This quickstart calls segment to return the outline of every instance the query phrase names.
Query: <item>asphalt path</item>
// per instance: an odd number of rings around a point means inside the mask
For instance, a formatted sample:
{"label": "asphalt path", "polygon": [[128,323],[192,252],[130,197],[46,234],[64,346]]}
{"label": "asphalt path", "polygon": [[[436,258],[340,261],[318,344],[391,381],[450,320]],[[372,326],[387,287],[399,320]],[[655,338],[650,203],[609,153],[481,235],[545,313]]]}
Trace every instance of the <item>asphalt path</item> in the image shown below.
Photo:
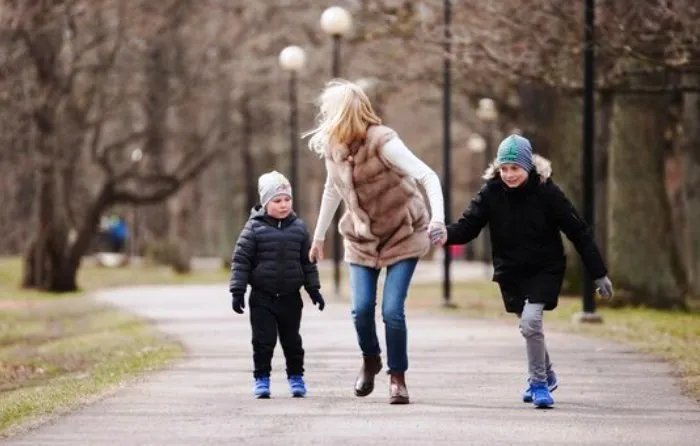
{"label": "asphalt path", "polygon": [[354,397],[352,387],[360,362],[348,304],[344,301],[330,301],[324,313],[305,303],[302,331],[306,353],[306,377],[309,393],[305,399],[289,397],[280,345],[273,360],[272,399],[259,401],[252,397],[252,358],[248,317],[232,314],[225,284],[208,286],[127,288],[98,293],[97,298],[153,320],[162,330],[180,339],[189,351],[186,358],[169,368],[143,377],[103,399],[0,443],[11,445],[377,445],[508,445],[512,444],[587,445],[700,445],[700,404],[683,395],[669,364],[635,352],[624,345],[570,334],[548,333],[547,341],[560,382],[554,409],[540,410],[519,400],[526,376],[524,344],[515,324],[474,320],[439,311],[408,314],[410,363],[407,379],[412,404],[405,406],[388,405],[388,378],[381,372],[373,395],[363,398]]}

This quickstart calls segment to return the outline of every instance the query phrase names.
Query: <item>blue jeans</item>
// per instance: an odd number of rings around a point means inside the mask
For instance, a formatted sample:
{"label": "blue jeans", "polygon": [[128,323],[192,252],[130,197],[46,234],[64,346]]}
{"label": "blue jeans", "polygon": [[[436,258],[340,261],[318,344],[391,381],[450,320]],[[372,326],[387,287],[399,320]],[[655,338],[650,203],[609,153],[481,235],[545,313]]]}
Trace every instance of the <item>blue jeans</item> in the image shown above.
{"label": "blue jeans", "polygon": [[[409,285],[417,263],[419,259],[407,259],[388,266],[384,287],[382,302],[382,317],[385,327],[385,335],[387,347],[388,367],[388,372],[404,372],[408,369],[407,346],[407,332],[404,307]],[[375,356],[381,353],[376,330],[375,317],[375,311],[377,296],[377,283],[380,270],[356,264],[350,264],[350,282],[352,294],[352,313],[358,341],[362,353],[366,356]]]}

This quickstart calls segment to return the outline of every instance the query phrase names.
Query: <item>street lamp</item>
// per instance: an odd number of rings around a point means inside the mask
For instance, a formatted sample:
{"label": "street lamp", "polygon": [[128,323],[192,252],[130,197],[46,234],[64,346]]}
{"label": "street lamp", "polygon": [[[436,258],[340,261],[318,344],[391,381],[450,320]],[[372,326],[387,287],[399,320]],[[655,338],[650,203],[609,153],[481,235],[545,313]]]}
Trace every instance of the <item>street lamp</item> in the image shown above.
{"label": "street lamp", "polygon": [[467,147],[470,152],[478,154],[483,153],[486,149],[487,143],[485,139],[479,134],[474,133],[470,135],[467,141]]}
{"label": "street lamp", "polygon": [[[132,204],[132,214],[133,232],[130,245],[131,257],[135,257],[138,253],[137,244],[137,239],[139,232],[138,228],[140,221],[138,213],[138,207],[136,204]],[[143,152],[141,148],[137,147],[132,150],[130,154],[130,159],[133,165],[137,172],[139,172],[140,161],[141,162],[143,158]]]}
{"label": "street lamp", "polygon": [[[479,119],[485,123],[486,137],[485,141],[486,145],[484,152],[484,168],[487,169],[494,156],[493,151],[493,124],[498,118],[498,112],[495,101],[490,98],[483,98],[479,100],[476,114]],[[488,263],[490,259],[490,239],[488,227],[485,227],[482,233],[483,251],[484,260],[487,266],[487,271],[489,271]]]}
{"label": "street lamp", "polygon": [[[351,15],[344,9],[338,6],[334,6],[326,9],[322,14],[320,21],[321,28],[324,32],[332,37],[332,78],[339,78],[341,69],[340,58],[340,45],[342,37],[347,34],[351,27],[352,23]],[[333,229],[333,256],[334,270],[333,274],[335,298],[340,298],[340,283],[341,243],[340,234],[338,230],[340,216],[340,212],[336,211],[334,218]]]}
{"label": "street lamp", "polygon": [[[484,154],[484,155],[488,161],[488,156],[486,153],[488,146],[486,139],[478,134],[472,133],[467,141],[467,147],[469,151],[475,154]],[[488,256],[488,251],[490,248],[489,243],[489,239],[486,226],[482,231],[482,238],[484,255],[484,259],[487,260]],[[490,269],[488,262],[486,261],[485,273],[488,276]]]}
{"label": "street lamp", "polygon": [[133,149],[130,155],[130,158],[133,163],[137,163],[142,160],[143,156],[143,152],[140,148],[137,148]]}
{"label": "street lamp", "polygon": [[373,77],[364,77],[356,80],[355,83],[363,90],[367,93],[371,92],[376,87],[379,82],[377,78]]}
{"label": "street lamp", "polygon": [[[593,232],[594,220],[594,173],[595,104],[595,18],[595,2],[591,0],[586,0],[584,11],[584,25],[583,80],[584,89],[582,130],[583,142],[583,148],[581,164],[582,171],[583,215],[585,221]],[[575,316],[580,322],[602,322],[602,316],[596,313],[596,304],[594,294],[594,286],[588,274],[582,264],[583,306],[583,311]]]}
{"label": "street lamp", "polygon": [[326,9],[322,14],[320,21],[321,27],[323,31],[332,37],[333,41],[332,76],[337,79],[340,75],[340,42],[342,38],[350,30],[352,23],[352,19],[349,13],[343,7],[334,6]]}
{"label": "street lamp", "polygon": [[492,122],[496,120],[498,116],[498,112],[494,100],[489,98],[483,98],[478,101],[477,116],[478,118],[486,122]]}
{"label": "street lamp", "polygon": [[[443,5],[443,81],[443,185],[445,221],[449,223],[451,219],[451,99],[451,0],[444,0]],[[451,253],[448,245],[443,246],[443,306],[448,307],[452,307],[456,306],[451,302],[451,276],[450,272],[451,262]]]}
{"label": "street lamp", "polygon": [[292,186],[295,191],[295,209],[301,214],[301,204],[299,199],[302,196],[298,174],[299,143],[298,104],[297,96],[298,84],[298,72],[304,67],[306,60],[305,52],[302,48],[293,45],[285,48],[279,53],[279,62],[282,69],[290,73],[289,85],[290,125],[291,163],[291,180]]}

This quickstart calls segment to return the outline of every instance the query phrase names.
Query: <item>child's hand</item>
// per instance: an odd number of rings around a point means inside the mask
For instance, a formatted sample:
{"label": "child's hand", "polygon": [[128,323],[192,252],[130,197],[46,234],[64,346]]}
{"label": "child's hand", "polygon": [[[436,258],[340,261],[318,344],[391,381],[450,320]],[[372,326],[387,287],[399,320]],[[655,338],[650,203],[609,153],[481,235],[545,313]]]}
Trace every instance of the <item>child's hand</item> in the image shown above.
{"label": "child's hand", "polygon": [[233,294],[232,299],[232,310],[238,314],[243,314],[243,308],[245,308],[245,302],[244,295]]}
{"label": "child's hand", "polygon": [[323,240],[314,240],[308,254],[310,262],[315,263],[319,260],[324,260],[323,247]]}
{"label": "child's hand", "polygon": [[612,284],[610,280],[606,275],[604,277],[594,280],[597,290],[601,297],[606,299],[610,299],[613,295],[613,291]]}
{"label": "child's hand", "polygon": [[323,311],[325,307],[325,301],[320,292],[315,292],[310,295],[311,300],[313,304],[318,306],[319,311]]}
{"label": "child's hand", "polygon": [[447,233],[445,225],[441,223],[437,222],[431,222],[428,229],[428,232],[431,243],[435,245],[440,247],[444,246],[447,240]]}

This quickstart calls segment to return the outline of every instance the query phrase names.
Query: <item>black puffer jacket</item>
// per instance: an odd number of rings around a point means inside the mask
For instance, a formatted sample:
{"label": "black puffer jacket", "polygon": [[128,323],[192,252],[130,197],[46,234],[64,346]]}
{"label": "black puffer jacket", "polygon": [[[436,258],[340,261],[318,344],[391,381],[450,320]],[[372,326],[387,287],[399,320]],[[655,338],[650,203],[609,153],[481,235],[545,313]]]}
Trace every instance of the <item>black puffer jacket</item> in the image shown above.
{"label": "black puffer jacket", "polygon": [[566,263],[560,229],[574,245],[590,275],[593,280],[607,275],[607,270],[587,224],[582,220],[574,207],[551,178],[551,165],[546,159],[535,155],[535,166],[525,184],[515,189],[508,188],[502,181],[494,168],[490,168],[485,175],[487,181],[457,223],[448,226],[448,244],[464,244],[474,239],[485,225],[489,224],[494,270],[494,280],[501,282],[544,273],[563,275]]}
{"label": "black puffer jacket", "polygon": [[239,236],[232,256],[231,273],[229,288],[232,294],[244,294],[249,283],[255,292],[261,292],[274,296],[282,296],[298,293],[302,285],[312,297],[321,290],[317,266],[309,261],[310,237],[304,222],[293,213],[283,220],[279,220],[267,215],[263,208],[259,205],[252,209],[250,218]]}

